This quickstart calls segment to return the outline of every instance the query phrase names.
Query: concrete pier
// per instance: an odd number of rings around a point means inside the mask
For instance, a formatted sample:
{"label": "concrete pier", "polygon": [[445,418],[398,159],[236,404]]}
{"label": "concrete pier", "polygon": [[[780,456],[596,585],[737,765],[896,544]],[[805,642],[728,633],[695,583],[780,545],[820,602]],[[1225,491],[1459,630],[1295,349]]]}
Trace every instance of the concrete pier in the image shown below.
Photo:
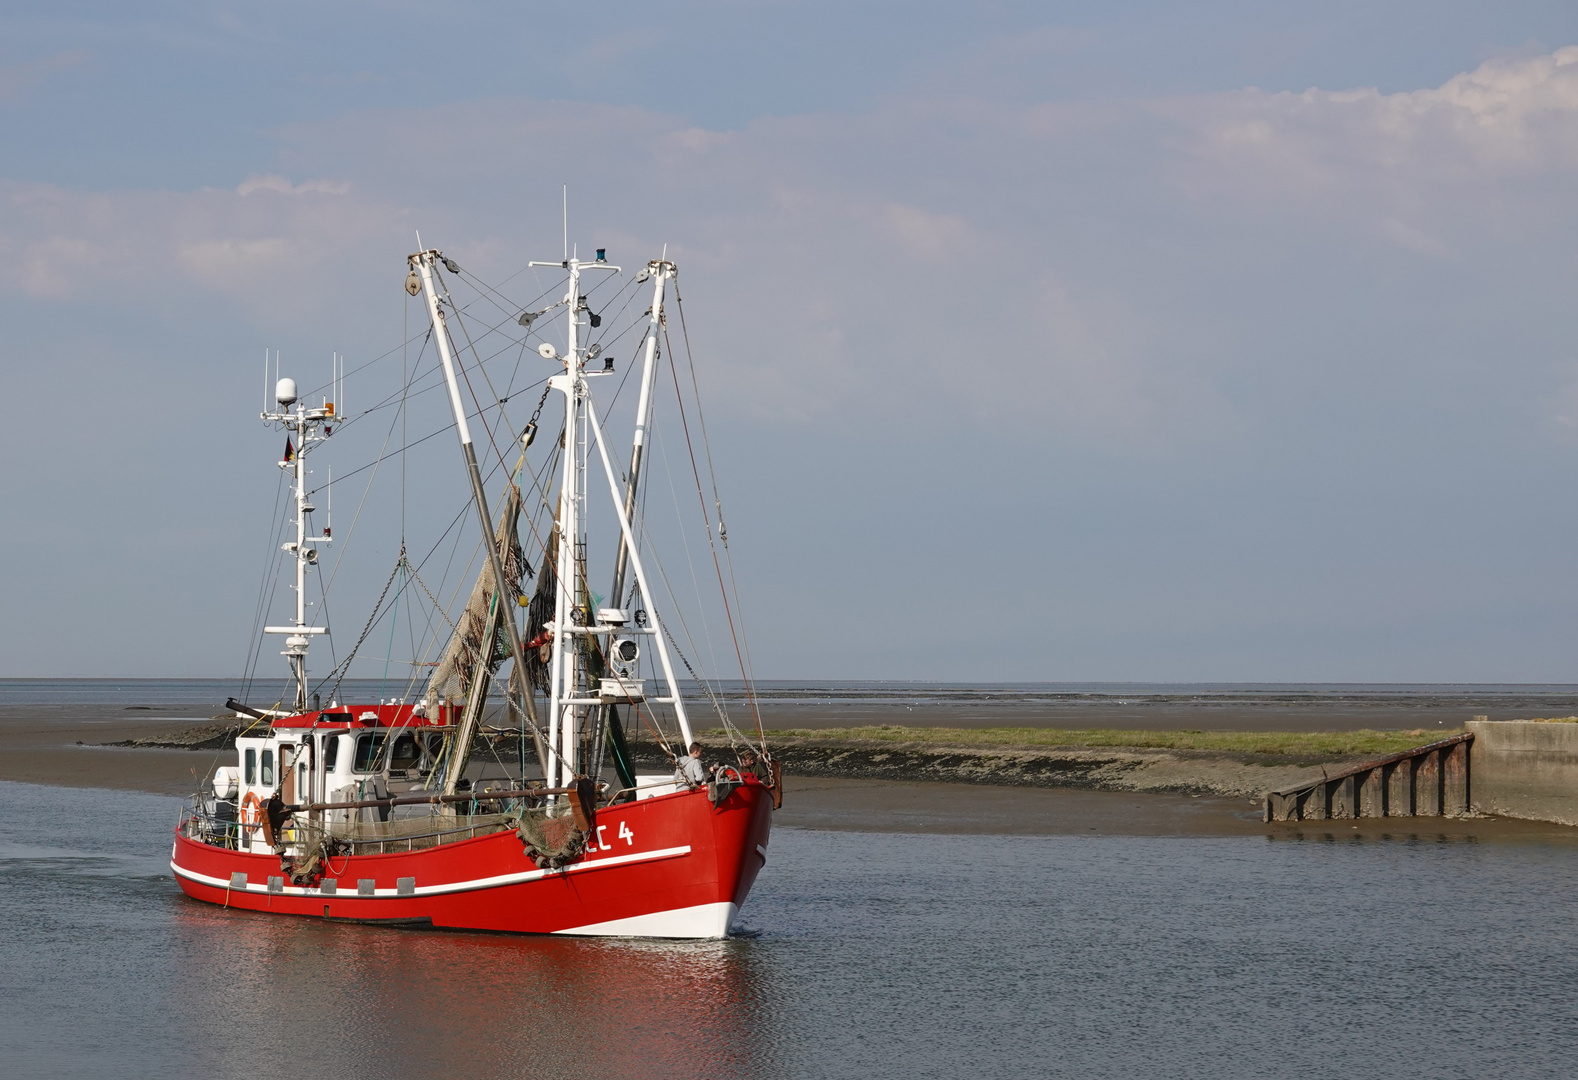
{"label": "concrete pier", "polygon": [[1472,802],[1475,811],[1507,817],[1578,825],[1578,723],[1476,720],[1466,723],[1466,731],[1474,735],[1471,753],[1473,779]]}

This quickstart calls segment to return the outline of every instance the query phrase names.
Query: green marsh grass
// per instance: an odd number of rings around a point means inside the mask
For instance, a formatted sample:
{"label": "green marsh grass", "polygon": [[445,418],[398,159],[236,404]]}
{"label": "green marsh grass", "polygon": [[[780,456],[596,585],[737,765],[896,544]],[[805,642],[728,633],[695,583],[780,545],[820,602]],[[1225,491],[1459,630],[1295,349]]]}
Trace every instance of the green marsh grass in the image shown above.
{"label": "green marsh grass", "polygon": [[1459,734],[1461,729],[1363,730],[1336,732],[1137,731],[1112,729],[1072,729],[1009,727],[966,729],[882,725],[845,728],[767,730],[767,738],[795,738],[827,743],[846,741],[908,743],[941,747],[1030,749],[1060,747],[1144,748],[1306,756],[1387,755]]}

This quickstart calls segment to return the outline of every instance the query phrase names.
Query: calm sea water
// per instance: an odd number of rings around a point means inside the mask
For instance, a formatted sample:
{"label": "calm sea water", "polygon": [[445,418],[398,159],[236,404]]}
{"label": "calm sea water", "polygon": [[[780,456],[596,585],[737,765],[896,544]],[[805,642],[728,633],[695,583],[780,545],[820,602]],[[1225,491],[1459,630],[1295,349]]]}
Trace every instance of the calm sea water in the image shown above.
{"label": "calm sea water", "polygon": [[699,944],[587,941],[402,931],[228,912],[184,899],[166,868],[176,802],[159,796],[0,783],[0,1059],[7,1077],[424,1077],[1260,1077],[1306,1073],[1432,1077],[1569,1077],[1578,1058],[1578,844],[1488,842],[876,835],[779,830],[737,939]]}

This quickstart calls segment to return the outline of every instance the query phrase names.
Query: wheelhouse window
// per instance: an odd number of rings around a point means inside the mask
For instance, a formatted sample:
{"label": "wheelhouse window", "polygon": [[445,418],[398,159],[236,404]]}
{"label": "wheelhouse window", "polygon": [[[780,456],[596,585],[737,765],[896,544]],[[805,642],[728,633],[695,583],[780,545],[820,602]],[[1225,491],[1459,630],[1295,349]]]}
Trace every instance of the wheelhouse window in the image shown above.
{"label": "wheelhouse window", "polygon": [[244,781],[247,786],[253,786],[256,782],[257,748],[246,748],[244,759]]}
{"label": "wheelhouse window", "polygon": [[420,757],[420,749],[415,737],[409,734],[404,734],[396,738],[391,749],[391,768],[397,771],[410,769],[416,766]]}
{"label": "wheelhouse window", "polygon": [[336,769],[339,747],[341,740],[340,735],[327,736],[324,741],[324,767],[326,772],[332,772]]}
{"label": "wheelhouse window", "polygon": [[265,786],[272,786],[274,782],[274,753],[272,749],[263,749],[261,757],[261,784]]}
{"label": "wheelhouse window", "polygon": [[375,734],[371,733],[361,735],[357,738],[353,763],[353,772],[367,772],[371,771],[385,737],[382,733]]}

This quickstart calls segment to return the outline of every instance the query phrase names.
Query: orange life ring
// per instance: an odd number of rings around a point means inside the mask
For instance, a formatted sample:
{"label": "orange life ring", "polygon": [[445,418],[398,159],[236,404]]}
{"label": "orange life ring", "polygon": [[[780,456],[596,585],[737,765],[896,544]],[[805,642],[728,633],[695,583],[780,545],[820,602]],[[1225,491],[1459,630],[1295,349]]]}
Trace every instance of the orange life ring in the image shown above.
{"label": "orange life ring", "polygon": [[263,819],[263,813],[262,804],[255,792],[248,792],[241,804],[241,820],[244,825],[259,825]]}

